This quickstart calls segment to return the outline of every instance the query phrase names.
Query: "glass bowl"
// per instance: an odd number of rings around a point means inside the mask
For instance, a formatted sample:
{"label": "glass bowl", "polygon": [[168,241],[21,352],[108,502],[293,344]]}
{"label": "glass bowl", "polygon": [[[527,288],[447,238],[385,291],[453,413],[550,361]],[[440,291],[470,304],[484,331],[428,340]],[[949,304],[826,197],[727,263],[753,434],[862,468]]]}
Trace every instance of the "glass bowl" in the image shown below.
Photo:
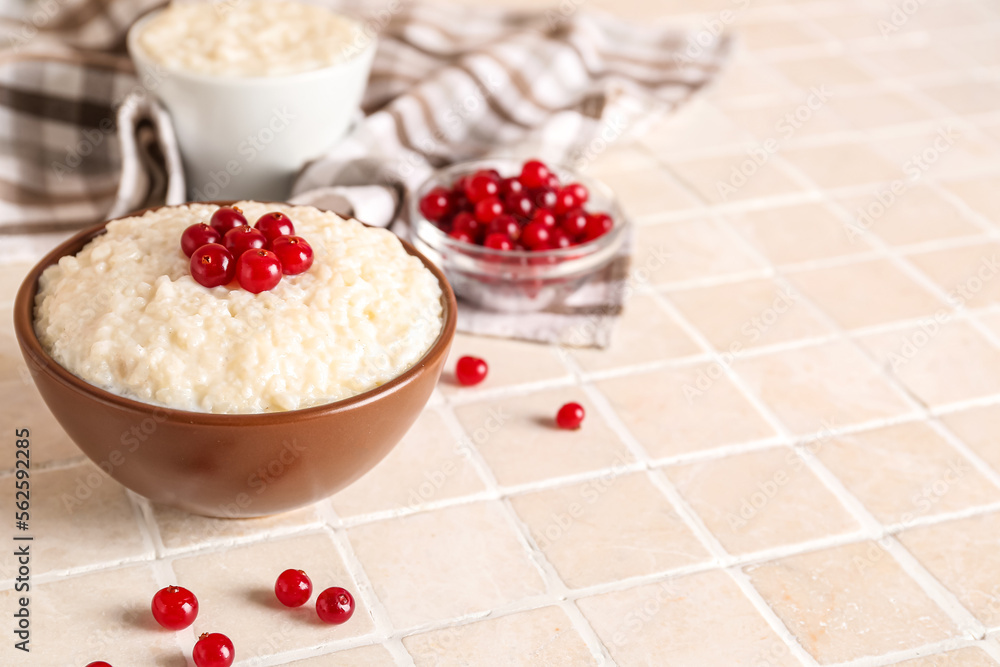
{"label": "glass bowl", "polygon": [[408,203],[414,246],[441,268],[459,297],[484,309],[503,312],[531,312],[561,303],[580,288],[619,253],[629,224],[623,214],[611,189],[603,183],[560,166],[549,166],[562,183],[579,182],[589,189],[590,195],[585,207],[588,212],[603,211],[612,217],[613,228],[597,239],[566,248],[539,251],[519,250],[503,251],[461,241],[449,236],[419,212],[419,202],[433,187],[441,186],[447,189],[460,177],[481,170],[496,169],[504,178],[520,174],[522,160],[499,158],[457,163],[436,172],[411,195]]}

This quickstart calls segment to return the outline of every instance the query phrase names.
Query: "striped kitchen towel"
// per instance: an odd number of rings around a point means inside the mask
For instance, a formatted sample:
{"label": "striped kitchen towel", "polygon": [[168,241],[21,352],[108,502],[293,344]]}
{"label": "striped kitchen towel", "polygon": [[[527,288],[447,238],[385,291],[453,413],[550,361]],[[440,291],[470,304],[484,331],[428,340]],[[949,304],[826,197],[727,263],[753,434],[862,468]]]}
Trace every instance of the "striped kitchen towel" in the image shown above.
{"label": "striped kitchen towel", "polygon": [[[304,167],[292,194],[293,201],[331,208],[373,224],[388,225],[401,219],[405,197],[435,169],[460,160],[492,156],[537,157],[583,171],[610,144],[641,132],[651,119],[676,107],[715,78],[729,51],[729,39],[653,26],[639,26],[582,7],[584,0],[563,0],[552,8],[527,12],[399,0],[319,0],[361,20],[354,47],[378,36],[379,45],[361,117],[352,132],[328,155]],[[32,255],[73,229],[144,206],[185,201],[184,181],[170,120],[154,100],[155,82],[139,81],[122,49],[128,26],[163,0],[34,0],[22,19],[0,19],[0,236],[0,260]],[[606,346],[626,296],[630,243],[602,275],[565,302],[525,316],[492,313],[461,304],[459,328],[468,332],[568,344]]]}

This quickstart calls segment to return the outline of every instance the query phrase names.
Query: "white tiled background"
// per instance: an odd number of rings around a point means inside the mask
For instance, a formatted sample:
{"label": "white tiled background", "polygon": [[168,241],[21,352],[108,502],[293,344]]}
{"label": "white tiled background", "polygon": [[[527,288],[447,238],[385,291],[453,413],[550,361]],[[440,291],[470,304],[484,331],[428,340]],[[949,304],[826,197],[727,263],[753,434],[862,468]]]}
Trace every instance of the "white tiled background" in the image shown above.
{"label": "white tiled background", "polygon": [[[8,313],[0,327],[0,370],[4,431],[27,424],[34,431],[34,651],[26,664],[184,665],[197,632],[220,631],[233,637],[242,664],[356,665],[825,665],[1000,666],[1000,145],[1000,6],[988,0],[590,0],[624,17],[734,30],[743,42],[720,84],[637,142],[613,145],[588,170],[614,186],[640,228],[634,275],[637,290],[609,351],[579,351],[459,336],[453,353],[486,357],[492,372],[482,387],[459,390],[448,376],[414,430],[377,470],[327,502],[284,516],[245,522],[213,521],[148,504],[95,471],[59,430],[22,378]],[[359,610],[344,627],[323,627],[305,610],[279,610],[269,592],[276,574],[287,567],[305,568],[319,587],[342,585],[355,592]],[[177,634],[158,631],[146,611],[153,591],[171,582],[197,593],[203,609],[193,629]],[[551,416],[567,399],[584,403],[589,417],[580,433],[554,430]],[[14,561],[0,555],[0,608],[12,608]],[[25,266],[0,270],[0,296],[8,305]],[[742,164],[750,175],[719,192]],[[3,507],[10,507],[12,485],[0,479]],[[12,462],[12,441],[6,440],[0,454]],[[5,641],[0,663],[16,658]]]}

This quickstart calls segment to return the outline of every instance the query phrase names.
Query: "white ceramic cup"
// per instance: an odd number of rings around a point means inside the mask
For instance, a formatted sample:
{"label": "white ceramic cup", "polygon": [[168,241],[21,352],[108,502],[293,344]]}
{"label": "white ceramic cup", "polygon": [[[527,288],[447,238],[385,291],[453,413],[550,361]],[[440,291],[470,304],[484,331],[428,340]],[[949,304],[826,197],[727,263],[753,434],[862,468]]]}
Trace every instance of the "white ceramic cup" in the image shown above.
{"label": "white ceramic cup", "polygon": [[142,50],[138,37],[143,27],[158,11],[142,18],[129,29],[127,46],[142,82],[153,92],[171,115],[184,165],[188,197],[193,200],[246,199],[283,201],[289,196],[294,178],[305,163],[326,153],[343,137],[358,112],[374,56],[377,41],[371,37],[359,52],[346,61],[324,68],[295,74],[248,77],[212,75],[169,69],[152,61]]}

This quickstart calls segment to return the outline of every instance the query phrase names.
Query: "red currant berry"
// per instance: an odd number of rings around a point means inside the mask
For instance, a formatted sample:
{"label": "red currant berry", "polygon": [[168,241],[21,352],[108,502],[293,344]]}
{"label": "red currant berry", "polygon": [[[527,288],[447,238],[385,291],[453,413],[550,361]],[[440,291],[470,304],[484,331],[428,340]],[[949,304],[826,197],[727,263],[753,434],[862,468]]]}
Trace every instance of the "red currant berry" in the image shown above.
{"label": "red currant berry", "polygon": [[600,237],[607,233],[613,228],[613,221],[611,217],[605,213],[599,213],[588,214],[586,227],[583,239],[585,241],[591,241]]}
{"label": "red currant berry", "polygon": [[519,216],[526,219],[530,219],[535,210],[535,206],[532,200],[528,195],[522,193],[509,196],[505,201],[507,211],[511,214]]}
{"label": "red currant berry", "polygon": [[440,220],[449,212],[450,204],[450,200],[448,191],[441,187],[435,187],[428,192],[421,200],[419,205],[420,211],[427,219],[436,222]]}
{"label": "red currant berry", "polygon": [[234,206],[230,207],[222,207],[216,210],[211,217],[209,224],[214,229],[223,237],[231,229],[247,225],[248,223],[242,211],[239,207]]}
{"label": "red currant berry", "polygon": [[547,179],[546,185],[550,188],[557,190],[560,188],[560,181],[558,177],[554,172],[550,172],[550,173]]}
{"label": "red currant berry", "polygon": [[235,655],[233,643],[227,636],[220,633],[202,633],[195,645],[192,656],[196,667],[229,667],[234,663]]}
{"label": "red currant berry", "polygon": [[350,619],[354,612],[354,599],[348,591],[339,587],[331,587],[320,593],[316,602],[317,614],[322,621],[332,624],[341,624]]}
{"label": "red currant berry", "polygon": [[485,224],[490,222],[504,212],[503,206],[497,197],[489,197],[475,204],[475,218],[480,222]]}
{"label": "red currant berry", "polygon": [[573,239],[577,239],[582,237],[586,230],[588,222],[588,215],[581,209],[577,208],[569,211],[560,219],[559,226],[567,235]]}
{"label": "red currant berry", "polygon": [[195,281],[206,287],[213,287],[227,284],[232,280],[235,274],[236,262],[231,253],[222,245],[215,243],[211,243],[202,246],[193,253],[190,259],[190,272]]}
{"label": "red currant berry", "polygon": [[85,667],[112,667],[109,662],[101,661],[95,661],[90,663]]}
{"label": "red currant berry", "polygon": [[551,240],[551,233],[550,228],[539,223],[531,222],[522,231],[520,241],[531,250],[543,250],[548,246]]}
{"label": "red currant berry", "polygon": [[471,202],[476,203],[490,197],[498,196],[499,190],[499,183],[491,173],[484,171],[479,171],[468,180],[464,191],[466,196]]}
{"label": "red currant berry", "polygon": [[554,188],[546,187],[532,189],[529,193],[538,209],[554,209],[557,203],[557,192]]}
{"label": "red currant berry", "polygon": [[484,233],[487,226],[480,222],[471,214],[466,212],[462,212],[456,215],[452,223],[452,232],[465,232],[477,243],[479,239]]}
{"label": "red currant berry", "polygon": [[470,244],[476,244],[475,239],[467,231],[457,230],[453,230],[447,235],[451,238],[457,241]]}
{"label": "red currant berry", "polygon": [[240,285],[244,289],[255,294],[272,289],[280,282],[282,274],[282,264],[274,252],[262,249],[256,249],[243,254],[236,262],[236,275]]}
{"label": "red currant berry", "polygon": [[519,181],[527,188],[535,188],[547,185],[550,172],[549,168],[543,163],[537,160],[529,160],[523,164]]}
{"label": "red currant berry", "polygon": [[558,227],[553,229],[551,233],[550,243],[553,248],[559,248],[557,249],[567,248],[573,245],[573,239],[561,228]]}
{"label": "red currant berry", "polygon": [[488,366],[485,360],[476,357],[468,356],[463,356],[457,361],[455,369],[455,375],[458,382],[464,386],[470,386],[478,384],[486,378],[488,371]]}
{"label": "red currant berry", "polygon": [[554,207],[554,211],[557,215],[561,215],[573,209],[578,208],[581,204],[569,187],[564,187],[557,192],[556,203]]}
{"label": "red currant berry", "polygon": [[170,630],[179,630],[189,627],[196,619],[199,607],[197,599],[192,592],[184,588],[176,586],[168,586],[158,591],[152,598],[151,608],[153,616],[159,625]]}
{"label": "red currant berry", "polygon": [[499,233],[492,233],[487,235],[483,245],[488,248],[496,250],[506,251],[513,250],[514,246],[513,242],[509,236]]}
{"label": "red currant berry", "polygon": [[254,228],[260,231],[265,236],[268,243],[272,242],[277,238],[281,236],[291,236],[295,234],[293,223],[286,215],[280,212],[269,212],[261,216],[255,223]]}
{"label": "red currant berry", "polygon": [[583,206],[589,199],[589,191],[585,186],[579,183],[571,183],[562,188],[565,190],[571,191],[578,203],[577,206]]}
{"label": "red currant berry", "polygon": [[298,607],[303,605],[311,598],[312,588],[312,582],[303,570],[287,569],[279,575],[275,583],[275,594],[280,603],[288,607]]}
{"label": "red currant berry", "polygon": [[489,223],[486,229],[487,235],[498,234],[508,237],[515,240],[520,234],[520,226],[512,216],[507,214],[502,214]]}
{"label": "red currant berry", "polygon": [[550,211],[542,209],[542,210],[537,211],[531,220],[532,223],[540,224],[545,227],[551,229],[556,228],[556,218]]}
{"label": "red currant berry", "polygon": [[206,244],[213,243],[220,243],[222,239],[221,235],[209,225],[205,223],[197,223],[186,228],[182,234],[181,239],[181,246],[182,250],[187,257],[190,257],[197,249]]}
{"label": "red currant berry", "polygon": [[298,236],[279,236],[271,242],[271,250],[277,257],[281,264],[282,272],[286,275],[295,275],[305,272],[312,266],[314,259],[313,249],[306,240]]}
{"label": "red currant berry", "polygon": [[234,258],[238,258],[245,252],[256,249],[264,248],[268,241],[266,237],[261,231],[247,226],[243,226],[231,230],[225,234],[223,241],[223,245],[230,251]]}
{"label": "red currant berry", "polygon": [[579,403],[571,402],[562,406],[559,410],[556,417],[556,421],[559,428],[572,430],[580,428],[585,416],[585,412],[583,407]]}
{"label": "red currant berry", "polygon": [[500,195],[502,198],[506,198],[514,194],[522,194],[525,190],[524,185],[516,178],[512,177],[502,179],[500,183]]}
{"label": "red currant berry", "polygon": [[458,178],[452,185],[452,192],[456,194],[460,194],[465,197],[465,192],[471,179],[471,175],[465,175]]}

